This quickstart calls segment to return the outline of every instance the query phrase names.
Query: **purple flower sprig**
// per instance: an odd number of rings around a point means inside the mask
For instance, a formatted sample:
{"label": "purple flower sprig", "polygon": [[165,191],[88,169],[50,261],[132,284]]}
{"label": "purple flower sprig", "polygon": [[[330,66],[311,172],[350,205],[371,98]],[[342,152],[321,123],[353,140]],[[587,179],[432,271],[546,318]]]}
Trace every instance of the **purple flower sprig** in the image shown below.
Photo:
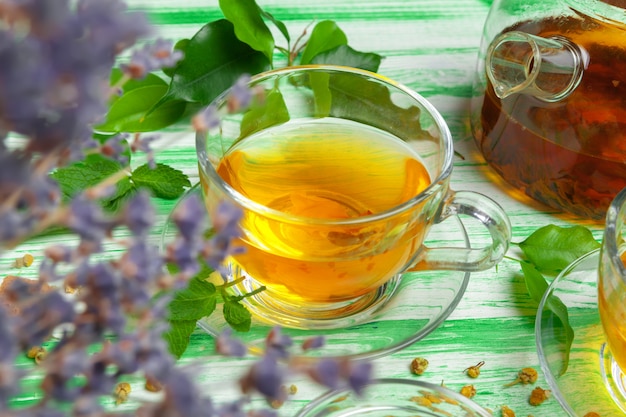
{"label": "purple flower sprig", "polygon": [[[371,363],[351,359],[347,357],[327,358],[306,358],[294,356],[290,353],[290,348],[293,344],[293,340],[282,332],[281,327],[274,327],[268,334],[265,341],[265,352],[249,369],[239,382],[242,392],[246,394],[257,392],[269,400],[282,402],[286,400],[286,394],[284,387],[288,378],[294,374],[304,375],[321,385],[331,389],[350,389],[358,395],[362,394],[365,386],[371,382],[373,368]],[[216,346],[217,353],[228,356],[244,356],[248,351],[247,346],[232,336],[231,330],[226,330],[218,336]],[[301,348],[305,350],[320,348],[324,345],[324,337],[318,336],[303,340]]]}
{"label": "purple flower sprig", "polygon": [[[161,387],[163,395],[152,402],[140,405],[135,415],[148,417],[164,415],[222,417],[237,415],[270,416],[266,410],[244,412],[247,394],[253,391],[277,398],[281,395],[276,386],[291,372],[301,372],[329,387],[347,384],[357,389],[368,376],[367,368],[341,361],[316,365],[290,360],[286,347],[291,342],[276,329],[268,335],[266,354],[240,381],[244,396],[224,405],[216,405],[194,382],[194,375],[177,364],[163,337],[168,328],[169,293],[185,285],[198,269],[198,256],[219,271],[225,258],[239,250],[232,240],[238,237],[241,212],[225,204],[211,216],[217,233],[206,238],[206,209],[200,200],[188,198],[172,216],[179,233],[162,253],[149,238],[156,218],[149,195],[139,191],[117,213],[104,213],[95,200],[108,193],[118,178],[128,175],[123,170],[74,197],[68,205],[61,204],[59,186],[48,177],[49,171],[96,151],[115,159],[123,158],[125,136],[116,136],[101,144],[93,140],[93,127],[104,119],[111,93],[109,83],[110,71],[121,53],[152,32],[144,14],[128,11],[122,0],[0,0],[0,103],[0,244],[12,246],[50,225],[66,226],[74,236],[44,249],[36,280],[15,279],[2,287],[0,310],[0,414],[9,417],[111,415],[123,413],[104,409],[103,398],[111,397],[116,385],[137,374]],[[158,40],[136,51],[122,68],[122,81],[141,78],[159,66],[173,66],[183,56],[166,41]],[[255,93],[247,87],[249,78],[244,76],[231,90],[226,111],[248,106]],[[30,370],[16,365],[20,355],[44,343],[49,350],[37,369]],[[38,397],[15,409],[13,402],[33,393],[22,391],[22,378],[40,378]],[[195,128],[201,130],[219,126],[219,118],[211,107],[194,119]],[[144,151],[153,162],[152,137],[134,136],[129,145],[132,151]],[[244,355],[243,348],[227,337],[218,339],[219,351],[235,356]],[[168,272],[164,264],[172,262],[179,266],[176,273]],[[114,242],[120,250],[104,253],[107,244]],[[321,339],[306,342],[306,350],[320,345]],[[129,237],[122,239],[114,237],[121,231]]]}

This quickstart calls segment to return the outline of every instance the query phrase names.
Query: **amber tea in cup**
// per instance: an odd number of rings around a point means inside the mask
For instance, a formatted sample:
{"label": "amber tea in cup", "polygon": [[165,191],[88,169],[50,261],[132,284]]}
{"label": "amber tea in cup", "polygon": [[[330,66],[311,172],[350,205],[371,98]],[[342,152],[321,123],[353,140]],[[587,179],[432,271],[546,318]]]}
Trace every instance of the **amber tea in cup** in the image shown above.
{"label": "amber tea in cup", "polygon": [[601,320],[610,354],[621,370],[626,370],[626,249],[624,224],[626,219],[626,188],[618,194],[609,207],[607,214],[598,275],[598,306]]}
{"label": "amber tea in cup", "polygon": [[[226,199],[242,207],[244,214],[241,224],[243,236],[238,242],[245,252],[230,259],[232,276],[245,278],[238,290],[242,293],[265,287],[259,294],[243,300],[262,321],[300,328],[341,328],[356,315],[363,320],[391,296],[403,272],[409,268],[476,270],[489,268],[501,259],[510,241],[510,226],[506,215],[498,205],[486,197],[472,192],[453,193],[448,186],[452,165],[452,139],[443,119],[425,99],[407,88],[374,73],[345,67],[307,66],[286,68],[258,75],[251,80],[250,87],[264,92],[263,97],[241,112],[223,114],[221,129],[197,136],[200,177],[207,209],[211,212],[220,200]],[[459,212],[481,219],[494,241],[485,248],[429,248],[422,245],[431,225]],[[218,108],[226,106],[225,96],[216,100]]]}

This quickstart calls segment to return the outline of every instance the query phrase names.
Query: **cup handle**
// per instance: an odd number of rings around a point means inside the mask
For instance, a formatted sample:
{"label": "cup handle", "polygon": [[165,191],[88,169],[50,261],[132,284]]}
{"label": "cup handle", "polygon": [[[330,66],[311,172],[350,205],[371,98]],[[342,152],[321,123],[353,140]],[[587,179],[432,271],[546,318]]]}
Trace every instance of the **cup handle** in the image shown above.
{"label": "cup handle", "polygon": [[417,263],[407,269],[410,271],[429,270],[445,270],[480,271],[491,268],[501,260],[507,251],[511,240],[511,228],[510,221],[502,207],[490,198],[482,194],[471,191],[461,191],[457,192],[449,190],[441,211],[435,223],[439,223],[454,215],[468,215],[480,221],[488,230],[492,239],[491,245],[480,248],[467,248],[453,247],[431,248],[423,245],[417,258]]}

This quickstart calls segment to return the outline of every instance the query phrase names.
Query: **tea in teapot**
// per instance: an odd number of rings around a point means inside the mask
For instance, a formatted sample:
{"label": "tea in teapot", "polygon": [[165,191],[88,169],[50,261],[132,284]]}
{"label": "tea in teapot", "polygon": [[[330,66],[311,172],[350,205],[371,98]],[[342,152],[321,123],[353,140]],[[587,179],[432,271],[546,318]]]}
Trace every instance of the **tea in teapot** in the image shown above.
{"label": "tea in teapot", "polygon": [[[626,184],[626,12],[626,1],[556,1],[527,2],[527,8],[516,8],[523,4],[518,1],[496,0],[487,20],[482,49],[484,59],[480,61],[475,85],[479,96],[473,101],[472,123],[475,140],[486,160],[505,180],[531,197],[552,207],[592,219],[603,219],[610,202]],[[488,35],[498,30],[493,38]]]}

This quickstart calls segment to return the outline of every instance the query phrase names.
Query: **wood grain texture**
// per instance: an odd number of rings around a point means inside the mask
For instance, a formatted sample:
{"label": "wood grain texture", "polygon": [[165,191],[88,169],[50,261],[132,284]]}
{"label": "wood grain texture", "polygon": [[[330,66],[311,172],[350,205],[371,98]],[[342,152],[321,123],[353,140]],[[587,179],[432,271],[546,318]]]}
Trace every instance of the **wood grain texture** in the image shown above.
{"label": "wood grain texture", "polygon": [[[445,118],[453,134],[456,150],[463,158],[457,156],[451,184],[454,190],[472,190],[488,195],[502,205],[510,217],[515,242],[520,242],[537,228],[550,223],[565,225],[582,223],[592,227],[597,238],[602,237],[599,226],[557,213],[529,200],[498,180],[477,151],[471,135],[469,116],[472,85],[484,21],[488,12],[490,0],[257,0],[260,6],[284,21],[295,39],[311,22],[327,19],[335,20],[348,36],[349,44],[357,50],[376,52],[385,57],[379,72],[408,86],[428,98]],[[518,263],[513,259],[506,259],[496,268],[471,275],[469,285],[458,307],[442,325],[424,339],[400,351],[374,361],[376,375],[384,377],[416,378],[437,384],[443,383],[455,391],[468,384],[475,384],[477,391],[475,401],[500,416],[500,406],[507,405],[520,416],[557,417],[566,416],[554,398],[536,408],[527,403],[532,387],[520,385],[504,389],[504,384],[511,382],[522,367],[533,366],[541,373],[537,385],[548,388],[540,369],[535,345],[534,328],[536,305],[528,296]],[[145,10],[154,22],[158,23],[160,36],[176,40],[193,35],[203,24],[222,16],[216,0],[131,0],[131,8]],[[192,337],[190,348],[181,360],[182,366],[193,366],[206,391],[220,393],[222,387],[239,376],[251,362],[251,358],[237,360],[220,358],[213,354],[213,338],[198,329]],[[163,141],[165,148],[157,155],[157,160],[183,170],[194,184],[198,179],[193,134],[184,125],[168,129]],[[324,390],[297,377],[294,381],[299,389],[279,411],[281,416],[289,416]],[[427,358],[430,364],[426,373],[419,377],[410,373],[409,364],[416,355]],[[488,234],[481,226],[468,224],[468,232],[474,245],[488,243]],[[62,237],[51,236],[34,241],[16,251],[37,253],[45,244]],[[175,203],[167,201],[156,201],[161,227]],[[462,370],[479,362],[486,362],[478,379],[470,379]],[[148,397],[138,380],[132,388],[136,399]],[[160,243],[160,228],[152,232],[155,243]],[[110,246],[107,253],[114,257],[117,248]],[[276,54],[277,66],[285,62]],[[6,257],[0,261],[6,265],[12,260]],[[517,249],[513,246],[510,254],[513,258]],[[132,402],[122,407],[132,407]]]}

